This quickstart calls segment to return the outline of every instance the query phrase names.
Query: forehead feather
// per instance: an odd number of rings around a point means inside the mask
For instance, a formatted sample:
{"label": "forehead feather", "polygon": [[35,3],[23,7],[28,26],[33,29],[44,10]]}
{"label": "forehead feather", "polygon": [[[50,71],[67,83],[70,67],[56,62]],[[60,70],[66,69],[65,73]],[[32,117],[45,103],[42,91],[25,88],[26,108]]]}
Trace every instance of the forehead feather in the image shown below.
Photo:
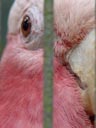
{"label": "forehead feather", "polygon": [[33,5],[38,7],[38,8],[43,14],[43,0],[38,0],[40,1],[36,0],[15,0],[10,10],[8,22],[8,31],[9,33],[13,33],[14,34],[18,32],[18,24],[21,18],[23,13],[25,12],[23,11],[29,8],[27,7],[33,6]]}

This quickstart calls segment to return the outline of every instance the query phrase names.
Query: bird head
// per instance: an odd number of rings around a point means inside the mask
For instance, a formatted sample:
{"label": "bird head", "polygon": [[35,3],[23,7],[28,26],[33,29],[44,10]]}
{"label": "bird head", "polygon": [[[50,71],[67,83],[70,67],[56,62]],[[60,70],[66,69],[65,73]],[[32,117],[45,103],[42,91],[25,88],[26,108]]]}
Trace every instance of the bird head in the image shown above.
{"label": "bird head", "polygon": [[[0,83],[1,99],[4,99],[0,103],[0,112],[2,116],[0,116],[0,126],[3,127],[11,127],[9,126],[16,127],[28,127],[26,128],[32,127],[36,128],[39,127],[41,128],[43,123],[42,118],[42,113],[43,105],[42,107],[43,100],[42,96],[43,92],[42,93],[43,81],[43,59],[42,50],[33,50],[39,48],[42,42],[40,41],[43,36],[43,0],[29,0],[15,0],[10,12],[8,24],[8,44],[4,52],[0,65]],[[70,127],[68,128],[75,127],[83,127],[81,128],[89,127],[91,128],[91,124],[83,108],[81,101],[79,90],[75,79],[69,71],[59,63],[55,57],[54,70],[54,100],[53,104],[54,110],[53,115],[54,119],[53,122],[54,127]],[[55,6],[56,6],[57,11],[59,6],[65,7],[63,1],[59,0],[56,0]],[[62,17],[59,25],[62,25],[63,17]],[[57,27],[58,31],[60,30],[62,34],[61,27]],[[61,14],[64,15],[61,7]],[[58,19],[62,15],[57,15]],[[58,4],[59,1],[63,4]],[[32,48],[32,51],[28,50]],[[67,25],[65,22],[65,26]],[[71,34],[72,32],[70,28]],[[2,106],[4,106],[3,108],[2,110]],[[74,1],[76,0],[69,0]],[[61,36],[60,37],[62,40]]]}

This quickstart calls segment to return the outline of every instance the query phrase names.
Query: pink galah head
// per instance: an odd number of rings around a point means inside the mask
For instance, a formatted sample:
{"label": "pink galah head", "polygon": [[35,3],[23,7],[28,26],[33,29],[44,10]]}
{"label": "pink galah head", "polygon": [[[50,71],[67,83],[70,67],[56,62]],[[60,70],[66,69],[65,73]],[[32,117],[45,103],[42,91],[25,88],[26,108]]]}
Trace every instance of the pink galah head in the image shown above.
{"label": "pink galah head", "polygon": [[[43,50],[41,49],[34,50],[34,46],[33,48],[32,46],[33,50],[29,50],[29,45],[27,45],[21,32],[21,27],[20,27],[23,20],[23,17],[21,21],[22,22],[18,22],[22,16],[21,14],[20,16],[20,17],[12,23],[12,19],[10,15],[9,20],[9,28],[8,32],[7,41],[8,43],[1,60],[0,65],[0,128],[43,128],[43,81],[44,83],[43,76],[43,65],[44,61],[43,54]],[[54,69],[53,84],[54,82],[53,89],[54,89],[53,94],[53,128],[93,128],[90,121],[88,116],[85,112],[83,107],[78,85],[75,79],[66,68],[67,67],[63,66],[58,62],[56,57],[54,57]],[[34,7],[31,9],[27,8],[28,12],[26,12],[26,8],[24,14],[29,14],[33,13],[33,8],[36,16],[34,18],[38,19],[39,15],[36,13],[38,9],[39,6]],[[21,0],[17,1],[16,1],[13,7],[13,10],[15,9],[14,7],[18,5],[19,10],[21,6],[22,8]],[[18,11],[18,15],[22,13],[20,12],[22,11]],[[26,20],[30,21],[28,16]],[[26,4],[27,6],[28,0],[26,0]],[[14,12],[14,11],[11,11],[11,15]],[[16,15],[14,14],[13,19],[14,19]],[[36,4],[37,4],[37,0],[36,2],[32,6]],[[10,25],[10,23],[13,27],[12,29]],[[30,44],[32,42],[31,38],[30,40]],[[23,0],[22,0],[22,4],[25,1]],[[29,32],[30,28],[29,30],[28,28],[28,34]],[[22,34],[26,35],[24,32]],[[38,43],[38,40],[35,42]],[[41,14],[40,15],[42,18]]]}
{"label": "pink galah head", "polygon": [[[95,1],[93,0],[84,0],[86,1],[80,0],[77,3],[77,0],[54,0],[54,25],[56,36],[57,36],[55,40],[56,40],[54,48],[55,52],[55,54],[61,61],[65,61],[66,59],[66,55],[71,48],[72,51],[72,47],[73,48],[82,41],[89,32],[94,28],[95,24],[95,9],[94,5]],[[28,0],[30,1],[24,0],[16,0],[10,12],[8,26],[8,33],[12,33],[14,34],[19,33],[21,37],[22,40],[29,49],[36,49],[43,46],[42,40],[44,29],[44,0],[40,0],[38,3],[38,0]],[[29,34],[26,36],[23,35],[21,30],[22,22],[25,19],[23,18],[27,15],[28,15],[30,19],[31,25],[31,30],[29,30]]]}

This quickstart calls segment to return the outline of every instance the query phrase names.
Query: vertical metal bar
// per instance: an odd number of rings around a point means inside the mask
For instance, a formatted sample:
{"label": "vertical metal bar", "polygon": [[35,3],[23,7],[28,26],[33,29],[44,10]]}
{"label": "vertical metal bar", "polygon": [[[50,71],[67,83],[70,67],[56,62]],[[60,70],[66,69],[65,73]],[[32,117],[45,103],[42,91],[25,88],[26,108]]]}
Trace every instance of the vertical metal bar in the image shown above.
{"label": "vertical metal bar", "polygon": [[[94,94],[95,93],[94,99],[95,109],[95,113],[96,111],[96,56],[95,59],[95,90]],[[94,127],[96,128],[96,112],[95,114]],[[94,10],[95,12],[96,13],[96,1],[95,1],[94,5],[95,4],[94,8],[95,8]],[[95,42],[96,40],[96,28],[95,30]],[[96,55],[96,43],[95,45],[95,57]],[[96,21],[96,15],[95,13],[95,23]]]}
{"label": "vertical metal bar", "polygon": [[52,128],[52,101],[53,95],[52,97],[53,89],[53,34],[54,36],[53,31],[53,0],[45,0],[44,7],[44,13],[45,29],[44,44],[44,128]]}

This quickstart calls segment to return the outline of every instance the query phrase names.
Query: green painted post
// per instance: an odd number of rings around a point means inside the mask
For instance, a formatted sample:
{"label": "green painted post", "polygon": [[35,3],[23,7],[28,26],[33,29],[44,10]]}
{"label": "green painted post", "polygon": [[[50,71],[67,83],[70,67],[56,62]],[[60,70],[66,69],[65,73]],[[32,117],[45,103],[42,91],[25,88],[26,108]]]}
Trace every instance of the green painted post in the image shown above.
{"label": "green painted post", "polygon": [[54,38],[53,29],[53,0],[45,0],[44,7],[45,11],[44,9],[45,26],[45,30],[44,43],[44,128],[52,128],[52,101],[53,95],[52,97],[53,89],[53,36]]}

